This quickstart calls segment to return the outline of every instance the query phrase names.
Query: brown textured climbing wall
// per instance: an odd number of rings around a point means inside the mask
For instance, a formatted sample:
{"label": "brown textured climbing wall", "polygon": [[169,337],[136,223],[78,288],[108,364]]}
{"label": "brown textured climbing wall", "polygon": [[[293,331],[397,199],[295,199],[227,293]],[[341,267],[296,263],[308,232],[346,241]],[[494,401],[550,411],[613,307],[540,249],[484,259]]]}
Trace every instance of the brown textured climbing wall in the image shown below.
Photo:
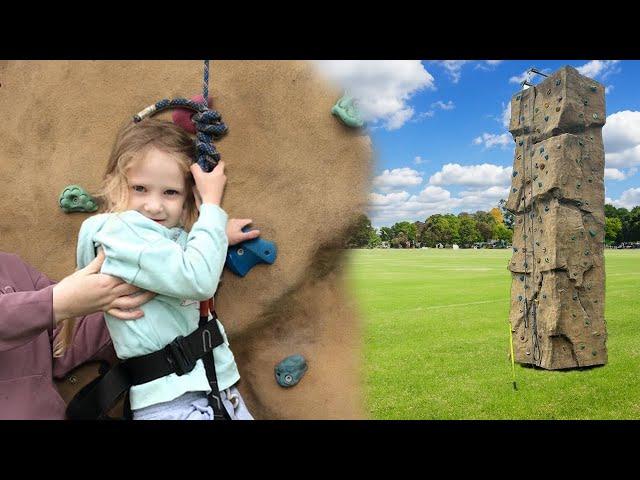
{"label": "brown textured climbing wall", "polygon": [[512,97],[510,130],[516,143],[512,182],[507,208],[515,214],[513,253],[509,266],[512,276],[510,319],[516,362],[536,365],[546,369],[560,369],[605,364],[607,360],[606,340],[607,336],[604,315],[604,154],[602,130],[605,121],[604,86],[566,66],[538,84],[516,94]]}
{"label": "brown textured climbing wall", "polygon": [[[222,206],[233,218],[253,218],[263,237],[278,244],[278,257],[274,265],[258,265],[242,279],[225,269],[216,299],[216,309],[229,335],[242,377],[240,389],[259,418],[355,418],[363,416],[359,371],[360,339],[357,318],[337,289],[341,282],[342,243],[353,221],[366,206],[371,164],[370,139],[361,131],[350,129],[329,112],[341,94],[319,77],[308,62],[278,61],[214,61],[211,65],[210,93],[230,132],[216,144],[227,166],[228,181]],[[0,204],[0,250],[17,253],[55,280],[74,270],[78,228],[89,213],[64,214],[58,206],[58,195],[68,184],[79,184],[91,193],[98,187],[117,129],[139,111],[162,98],[189,97],[202,93],[202,61],[1,61],[0,66],[0,109],[4,118],[0,133],[0,175],[5,201]],[[284,390],[274,382],[274,365],[296,352],[305,355],[310,368],[298,385]],[[170,120],[169,111],[158,116]],[[63,388],[66,398],[74,390]]]}

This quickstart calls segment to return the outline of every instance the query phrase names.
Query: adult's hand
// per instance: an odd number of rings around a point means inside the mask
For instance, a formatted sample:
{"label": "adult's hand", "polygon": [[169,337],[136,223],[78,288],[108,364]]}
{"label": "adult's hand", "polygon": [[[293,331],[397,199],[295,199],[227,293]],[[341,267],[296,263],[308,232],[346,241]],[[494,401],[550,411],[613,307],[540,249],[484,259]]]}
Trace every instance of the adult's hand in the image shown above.
{"label": "adult's hand", "polygon": [[[99,311],[104,311],[122,320],[133,320],[141,317],[145,314],[138,308],[156,295],[155,293],[142,290],[138,287],[131,285],[116,277],[99,273],[105,258],[104,252],[100,251],[95,259],[83,269],[77,271],[63,279],[53,287],[53,308],[55,323],[68,318],[87,315]],[[134,296],[130,295],[140,293]]]}

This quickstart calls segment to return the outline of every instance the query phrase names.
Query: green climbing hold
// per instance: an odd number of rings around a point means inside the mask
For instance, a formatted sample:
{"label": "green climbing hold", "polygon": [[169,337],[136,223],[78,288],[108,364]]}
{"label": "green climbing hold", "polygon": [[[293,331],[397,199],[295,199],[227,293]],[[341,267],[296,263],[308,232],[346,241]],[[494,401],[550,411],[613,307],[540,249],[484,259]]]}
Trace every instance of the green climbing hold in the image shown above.
{"label": "green climbing hold", "polygon": [[589,232],[589,234],[592,236],[590,237],[594,237],[596,236],[596,232],[594,230],[590,229]]}
{"label": "green climbing hold", "polygon": [[535,108],[535,113],[538,113],[539,112],[539,108]]}
{"label": "green climbing hold", "polygon": [[331,113],[335,115],[346,125],[353,128],[358,128],[363,127],[364,123],[354,103],[354,99],[346,94],[342,98],[341,97],[332,108]]}
{"label": "green climbing hold", "polygon": [[545,155],[544,157],[546,161],[547,160],[549,159],[549,155]]}
{"label": "green climbing hold", "polygon": [[574,234],[572,237],[571,235],[571,240],[576,240],[576,238]]}
{"label": "green climbing hold", "polygon": [[79,185],[68,185],[62,192],[59,197],[59,206],[65,213],[78,212],[86,212],[88,213],[95,212],[98,208],[97,202]]}
{"label": "green climbing hold", "polygon": [[580,347],[581,350],[583,350],[587,347],[583,344],[581,344]]}

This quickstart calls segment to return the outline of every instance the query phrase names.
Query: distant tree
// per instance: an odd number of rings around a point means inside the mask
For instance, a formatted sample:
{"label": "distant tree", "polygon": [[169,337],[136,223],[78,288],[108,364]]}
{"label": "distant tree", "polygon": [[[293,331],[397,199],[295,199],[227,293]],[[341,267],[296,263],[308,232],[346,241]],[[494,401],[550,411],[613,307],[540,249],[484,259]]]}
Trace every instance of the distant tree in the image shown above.
{"label": "distant tree", "polygon": [[482,237],[478,229],[477,221],[470,215],[466,215],[459,217],[459,238],[462,245],[466,247],[470,247],[474,243],[482,240]]}
{"label": "distant tree", "polygon": [[494,226],[492,234],[492,238],[497,240],[501,240],[505,242],[511,243],[513,236],[513,231],[509,229],[503,223],[499,223]]}
{"label": "distant tree", "polygon": [[390,242],[393,238],[394,237],[392,228],[388,227],[381,227],[380,230],[380,239],[381,241]]}
{"label": "distant tree", "polygon": [[417,229],[416,225],[407,221],[395,223],[391,228],[392,228],[394,238],[399,238],[403,234],[402,240],[402,244],[405,245],[408,243],[411,245],[415,245],[417,234]]}
{"label": "distant tree", "polygon": [[514,222],[514,214],[506,209],[506,200],[502,199],[499,202],[499,208],[503,215],[503,222],[508,229],[513,230]]}
{"label": "distant tree", "polygon": [[606,217],[605,220],[606,221],[605,228],[605,243],[609,244],[617,242],[621,239],[622,227],[622,222],[619,218],[615,217]]}
{"label": "distant tree", "polygon": [[490,210],[490,215],[494,218],[496,223],[499,224],[503,224],[504,222],[504,217],[499,207],[495,207]]}
{"label": "distant tree", "polygon": [[357,219],[351,227],[346,245],[347,248],[361,248],[369,246],[372,236],[373,235],[377,236],[375,230],[371,225],[370,219],[364,214],[360,214]]}

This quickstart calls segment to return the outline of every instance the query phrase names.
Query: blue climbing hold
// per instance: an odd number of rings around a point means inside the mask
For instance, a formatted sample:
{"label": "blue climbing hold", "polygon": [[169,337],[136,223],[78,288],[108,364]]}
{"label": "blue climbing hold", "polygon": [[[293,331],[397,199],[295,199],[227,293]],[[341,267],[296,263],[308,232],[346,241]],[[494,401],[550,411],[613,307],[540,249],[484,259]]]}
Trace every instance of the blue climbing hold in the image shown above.
{"label": "blue climbing hold", "polygon": [[278,364],[275,368],[275,377],[278,384],[283,387],[290,387],[296,385],[307,371],[308,367],[307,363],[304,357],[298,353],[287,357]]}
{"label": "blue climbing hold", "polygon": [[[277,255],[277,248],[274,243],[260,238],[255,238],[230,247],[227,254],[226,265],[232,272],[239,276],[244,277],[253,267],[259,263],[273,264]],[[244,233],[249,230],[248,226],[243,228]]]}

